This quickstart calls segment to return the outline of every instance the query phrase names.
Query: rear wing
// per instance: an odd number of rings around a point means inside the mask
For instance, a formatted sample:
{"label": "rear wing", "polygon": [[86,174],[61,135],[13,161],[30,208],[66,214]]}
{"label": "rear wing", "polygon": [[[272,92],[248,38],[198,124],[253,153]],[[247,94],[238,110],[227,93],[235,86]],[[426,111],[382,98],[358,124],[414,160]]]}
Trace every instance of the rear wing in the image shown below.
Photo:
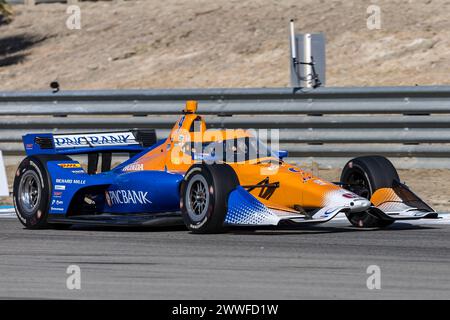
{"label": "rear wing", "polygon": [[142,151],[156,143],[156,134],[154,129],[144,129],[142,130],[134,130],[119,132],[104,132],[88,133],[66,134],[54,134],[50,133],[40,134],[27,134],[22,137],[26,154],[28,155],[43,154],[60,154],[69,155],[78,154],[103,153],[114,152],[119,153],[124,152],[134,154]]}

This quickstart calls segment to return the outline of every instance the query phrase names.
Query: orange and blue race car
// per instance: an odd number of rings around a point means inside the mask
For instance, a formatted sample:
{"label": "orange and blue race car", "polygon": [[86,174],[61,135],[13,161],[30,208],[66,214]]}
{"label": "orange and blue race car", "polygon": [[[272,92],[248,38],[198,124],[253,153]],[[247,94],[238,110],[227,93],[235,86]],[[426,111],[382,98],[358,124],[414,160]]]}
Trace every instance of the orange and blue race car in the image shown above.
{"label": "orange and blue race car", "polygon": [[[255,132],[240,130],[207,130],[205,120],[197,112],[197,101],[188,101],[185,108],[166,139],[158,141],[154,130],[131,130],[124,132],[110,132],[67,134],[27,134],[22,138],[27,156],[20,164],[15,175],[13,198],[18,219],[28,228],[62,227],[78,224],[126,226],[162,226],[184,224],[194,233],[219,233],[236,226],[276,226],[293,227],[328,222],[340,213],[345,214],[352,225],[361,228],[380,228],[388,226],[397,220],[436,218],[437,213],[401,182],[396,170],[389,160],[381,156],[363,156],[351,160],[344,166],[339,183],[328,182],[284,161],[288,152],[272,150],[260,140]],[[129,159],[111,169],[112,157],[118,153],[129,153]],[[87,168],[75,159],[82,155],[87,155]]]}

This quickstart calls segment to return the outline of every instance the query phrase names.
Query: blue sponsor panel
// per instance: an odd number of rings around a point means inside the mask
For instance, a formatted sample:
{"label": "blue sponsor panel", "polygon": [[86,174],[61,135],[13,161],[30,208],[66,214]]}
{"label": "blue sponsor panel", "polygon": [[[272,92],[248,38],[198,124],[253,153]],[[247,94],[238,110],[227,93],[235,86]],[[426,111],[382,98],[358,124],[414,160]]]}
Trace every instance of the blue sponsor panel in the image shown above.
{"label": "blue sponsor panel", "polygon": [[228,200],[228,207],[227,214],[225,218],[225,223],[231,225],[277,225],[279,221],[279,217],[275,214],[246,190],[239,185],[235,190],[230,193]]}
{"label": "blue sponsor panel", "polygon": [[[94,184],[101,179],[94,179],[86,173],[77,161],[48,161],[47,166],[51,177],[52,183],[50,206],[49,214],[65,214],[75,193],[82,188]],[[102,178],[101,184],[105,183]]]}
{"label": "blue sponsor panel", "polygon": [[159,171],[138,171],[134,172],[123,173],[116,176],[114,182],[105,191],[105,201],[103,211],[111,213],[139,213],[168,212],[179,211],[179,187],[183,177],[181,174],[177,174]]}
{"label": "blue sponsor panel", "polygon": [[47,163],[52,181],[51,203],[49,213],[53,215],[63,215],[67,213],[71,202],[76,193],[82,189],[97,187],[104,187],[104,191],[100,191],[100,197],[97,197],[97,207],[99,212],[120,213],[141,213],[168,212],[179,211],[179,187],[183,177],[181,174],[177,174],[159,171],[147,171],[125,172],[118,174],[115,172],[110,172],[93,175],[88,175],[77,161],[51,161]]}
{"label": "blue sponsor panel", "polygon": [[106,188],[113,182],[114,178],[113,176],[108,174],[88,175],[81,166],[79,162],[67,160],[68,161],[49,161],[47,164],[52,181],[52,185],[49,214],[59,214],[63,215],[67,213],[71,202],[75,194],[81,189],[90,187],[103,186]]}

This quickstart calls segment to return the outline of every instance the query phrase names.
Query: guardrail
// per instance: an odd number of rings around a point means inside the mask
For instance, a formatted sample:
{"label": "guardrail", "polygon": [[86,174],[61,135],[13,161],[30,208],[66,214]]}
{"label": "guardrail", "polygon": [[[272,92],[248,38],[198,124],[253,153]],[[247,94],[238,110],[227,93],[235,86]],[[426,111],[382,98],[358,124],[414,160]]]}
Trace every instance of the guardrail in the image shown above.
{"label": "guardrail", "polygon": [[22,155],[21,136],[28,132],[58,132],[95,131],[130,128],[156,128],[159,137],[164,137],[183,108],[185,100],[194,99],[199,101],[199,113],[206,115],[206,121],[210,127],[245,128],[280,128],[280,147],[289,150],[292,157],[349,157],[357,155],[375,153],[393,157],[413,157],[445,159],[450,156],[450,87],[446,86],[424,87],[323,88],[304,90],[296,90],[289,88],[148,90],[80,91],[42,92],[0,92],[0,147],[6,155]]}

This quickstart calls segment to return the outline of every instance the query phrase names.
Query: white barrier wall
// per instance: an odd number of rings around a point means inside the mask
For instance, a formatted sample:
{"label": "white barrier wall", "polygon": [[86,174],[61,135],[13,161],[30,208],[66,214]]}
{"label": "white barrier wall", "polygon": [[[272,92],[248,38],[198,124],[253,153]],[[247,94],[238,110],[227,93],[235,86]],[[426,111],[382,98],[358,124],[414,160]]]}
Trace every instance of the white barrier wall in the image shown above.
{"label": "white barrier wall", "polygon": [[6,172],[3,159],[2,151],[0,149],[0,196],[9,196],[8,185],[6,174]]}

